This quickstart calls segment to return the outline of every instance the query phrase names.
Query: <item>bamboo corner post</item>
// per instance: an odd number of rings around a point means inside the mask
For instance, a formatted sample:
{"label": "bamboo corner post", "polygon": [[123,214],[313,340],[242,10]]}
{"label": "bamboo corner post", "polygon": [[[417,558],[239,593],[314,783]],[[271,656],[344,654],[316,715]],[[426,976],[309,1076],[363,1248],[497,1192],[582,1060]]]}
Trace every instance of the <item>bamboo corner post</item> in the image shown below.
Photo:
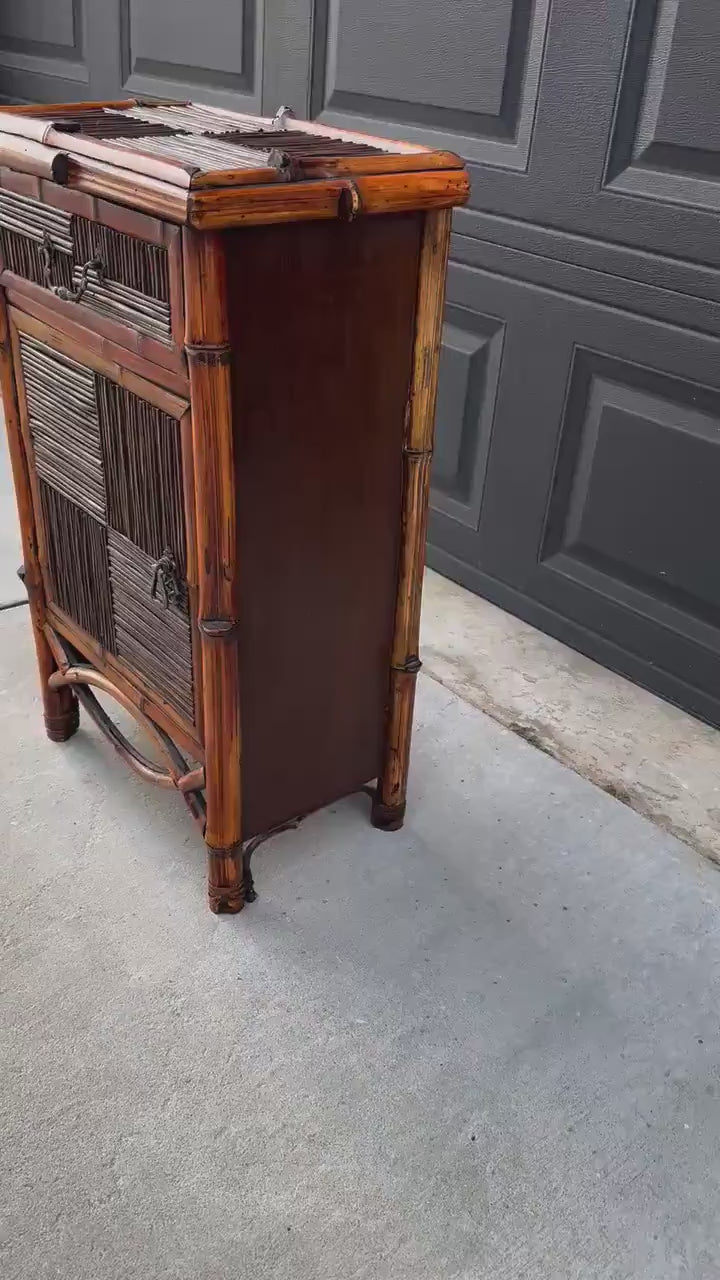
{"label": "bamboo corner post", "polygon": [[389,705],[383,765],[372,809],[372,825],[387,831],[397,831],[404,822],[416,681],[421,665],[418,652],[428,506],[445,283],[451,224],[451,210],[443,209],[425,214],[420,259],[412,371],[403,454],[403,482],[400,555],[389,686]]}
{"label": "bamboo corner post", "polygon": [[208,862],[208,894],[211,911],[237,913],[244,907],[246,892],[242,846],[240,692],[238,632],[239,622],[235,470],[230,374],[231,351],[227,319],[225,246],[219,233],[183,232],[186,331],[185,346],[190,376],[199,576],[199,626],[202,657],[207,819],[205,833]]}

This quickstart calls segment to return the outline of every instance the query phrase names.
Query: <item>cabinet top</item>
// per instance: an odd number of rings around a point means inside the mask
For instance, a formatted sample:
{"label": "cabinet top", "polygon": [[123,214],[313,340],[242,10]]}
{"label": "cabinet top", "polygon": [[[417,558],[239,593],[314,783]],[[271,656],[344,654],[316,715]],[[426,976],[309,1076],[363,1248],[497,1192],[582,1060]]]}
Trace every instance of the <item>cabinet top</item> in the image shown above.
{"label": "cabinet top", "polygon": [[133,100],[118,102],[62,104],[15,107],[0,109],[0,164],[150,212],[173,221],[203,228],[219,228],[252,223],[338,217],[349,219],[362,214],[452,206],[466,201],[469,183],[461,159],[452,153],[300,120],[282,106],[273,118],[245,115],[218,107],[186,102]]}

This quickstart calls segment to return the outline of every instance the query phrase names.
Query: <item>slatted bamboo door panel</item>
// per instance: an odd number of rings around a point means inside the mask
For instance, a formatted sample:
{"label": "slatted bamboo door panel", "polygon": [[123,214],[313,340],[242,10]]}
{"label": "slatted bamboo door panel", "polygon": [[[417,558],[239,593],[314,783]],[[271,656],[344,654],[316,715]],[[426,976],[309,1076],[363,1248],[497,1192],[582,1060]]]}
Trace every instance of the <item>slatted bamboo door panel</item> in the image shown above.
{"label": "slatted bamboo door panel", "polygon": [[12,312],[13,338],[25,445],[28,452],[46,591],[50,608],[99,646],[109,666],[115,665],[145,694],[189,728],[199,723],[196,705],[197,678],[191,604],[195,590],[192,481],[187,404],[152,384],[80,351],[64,336],[18,311]]}

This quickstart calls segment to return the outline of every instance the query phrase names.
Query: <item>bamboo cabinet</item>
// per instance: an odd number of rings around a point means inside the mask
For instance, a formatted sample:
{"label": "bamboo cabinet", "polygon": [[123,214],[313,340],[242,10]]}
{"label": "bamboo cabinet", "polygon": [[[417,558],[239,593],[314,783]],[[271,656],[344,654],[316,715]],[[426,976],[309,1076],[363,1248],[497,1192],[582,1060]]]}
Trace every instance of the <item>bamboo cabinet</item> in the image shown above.
{"label": "bamboo cabinet", "polygon": [[[179,792],[206,839],[210,909],[235,912],[255,896],[249,858],[260,840],[337,798],[363,788],[372,793],[372,822],[387,831],[402,826],[406,799],[438,356],[451,210],[467,198],[467,175],[456,156],[298,121],[284,108],[271,121],[189,103],[132,102],[8,108],[0,112],[0,373],[47,734],[58,743],[73,736],[80,707],[92,717],[126,763],[149,782]],[[123,734],[95,695],[99,689],[132,714],[150,742],[147,756]]]}

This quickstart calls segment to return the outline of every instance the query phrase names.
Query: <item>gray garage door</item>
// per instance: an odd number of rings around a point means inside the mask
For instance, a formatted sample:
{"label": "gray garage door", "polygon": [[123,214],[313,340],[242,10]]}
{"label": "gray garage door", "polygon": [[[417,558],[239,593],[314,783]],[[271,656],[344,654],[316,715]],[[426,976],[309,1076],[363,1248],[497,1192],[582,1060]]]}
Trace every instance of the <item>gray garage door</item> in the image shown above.
{"label": "gray garage door", "polygon": [[286,103],[330,121],[454,148],[467,158],[474,178],[471,205],[456,216],[440,400],[430,559],[443,572],[720,725],[720,572],[715,561],[720,535],[720,0],[467,0],[228,0],[0,0],[0,91],[7,98],[51,100],[129,95],[191,96],[260,111]]}

